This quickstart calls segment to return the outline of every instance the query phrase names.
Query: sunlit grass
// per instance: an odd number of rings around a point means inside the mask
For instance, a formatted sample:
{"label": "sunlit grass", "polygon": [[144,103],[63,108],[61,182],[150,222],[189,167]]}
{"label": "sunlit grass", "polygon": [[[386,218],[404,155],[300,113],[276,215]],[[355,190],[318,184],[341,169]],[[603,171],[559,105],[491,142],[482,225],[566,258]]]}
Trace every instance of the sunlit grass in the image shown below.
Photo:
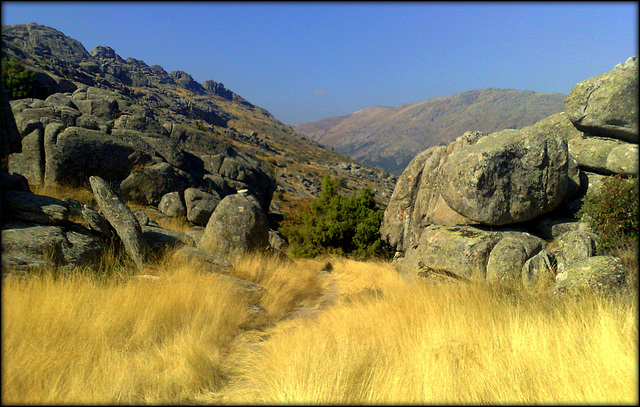
{"label": "sunlit grass", "polygon": [[43,185],[31,186],[31,191],[36,194],[48,196],[59,199],[71,198],[83,204],[95,207],[96,205],[96,201],[93,193],[90,188],[80,188],[55,184]]}
{"label": "sunlit grass", "polygon": [[507,293],[493,293],[485,288],[461,285],[444,287],[421,283],[403,286],[393,281],[375,295],[361,296],[358,301],[343,301],[321,314],[314,322],[300,321],[283,329],[274,328],[264,342],[242,354],[233,383],[220,397],[221,401],[232,403],[432,404],[521,403],[637,403],[637,303],[629,298],[608,299],[595,297],[570,300],[555,300],[523,296],[516,299]]}
{"label": "sunlit grass", "polygon": [[220,388],[225,376],[224,349],[247,316],[247,304],[223,281],[213,281],[205,276],[190,272],[187,268],[175,268],[175,275],[183,282],[131,278],[124,281],[98,279],[87,273],[78,273],[57,279],[54,273],[43,274],[36,278],[3,283],[3,369],[2,398],[4,403],[151,403],[174,402],[190,398],[200,390]]}
{"label": "sunlit grass", "polygon": [[[637,301],[635,296],[561,298],[491,289],[481,285],[447,284],[405,281],[388,262],[367,263],[339,258],[287,261],[274,256],[250,255],[237,259],[227,273],[260,284],[267,291],[255,298],[236,291],[232,283],[206,271],[205,264],[173,260],[171,252],[142,271],[147,277],[134,276],[134,268],[112,251],[98,268],[63,276],[47,272],[24,279],[5,279],[2,288],[2,402],[8,404],[142,404],[175,403],[274,404],[292,403],[339,404],[483,404],[506,403],[515,404],[637,403]],[[258,316],[249,313],[249,301],[265,308]],[[331,273],[318,272],[331,264]],[[109,271],[108,264],[117,264],[117,269]]]}

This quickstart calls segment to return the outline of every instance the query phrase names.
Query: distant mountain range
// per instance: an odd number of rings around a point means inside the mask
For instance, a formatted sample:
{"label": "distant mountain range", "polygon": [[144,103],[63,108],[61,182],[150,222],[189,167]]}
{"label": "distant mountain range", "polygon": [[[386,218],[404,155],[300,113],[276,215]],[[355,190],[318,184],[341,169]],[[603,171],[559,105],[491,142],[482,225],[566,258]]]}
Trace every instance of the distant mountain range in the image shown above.
{"label": "distant mountain range", "polygon": [[556,93],[538,93],[527,90],[499,89],[490,88],[470,91],[451,96],[441,97],[418,103],[389,107],[376,106],[360,110],[345,116],[332,117],[308,123],[293,125],[295,131],[362,163],[379,167],[395,175],[400,175],[412,158],[427,148],[442,143],[447,144],[465,132],[474,130],[488,133],[510,128],[523,128],[553,114],[564,111],[564,101],[567,95]]}

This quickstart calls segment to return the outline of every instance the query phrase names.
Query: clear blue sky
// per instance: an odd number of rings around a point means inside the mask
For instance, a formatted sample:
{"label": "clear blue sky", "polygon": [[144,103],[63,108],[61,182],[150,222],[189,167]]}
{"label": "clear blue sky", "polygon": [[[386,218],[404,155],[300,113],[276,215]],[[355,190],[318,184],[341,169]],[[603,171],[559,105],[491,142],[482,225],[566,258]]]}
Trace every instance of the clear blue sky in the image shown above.
{"label": "clear blue sky", "polygon": [[638,2],[548,2],[446,3],[420,2],[363,3],[319,2],[230,3],[210,2],[10,2],[2,1],[2,24],[37,23],[52,27],[81,42],[88,51],[99,45],[110,46],[123,58],[134,57],[150,65],[159,64],[167,71],[182,70],[192,75],[197,82],[213,79],[253,103],[268,110],[285,124],[296,124],[349,113],[371,106],[396,106],[488,87],[568,94],[576,83],[611,69],[617,64],[638,53]]}

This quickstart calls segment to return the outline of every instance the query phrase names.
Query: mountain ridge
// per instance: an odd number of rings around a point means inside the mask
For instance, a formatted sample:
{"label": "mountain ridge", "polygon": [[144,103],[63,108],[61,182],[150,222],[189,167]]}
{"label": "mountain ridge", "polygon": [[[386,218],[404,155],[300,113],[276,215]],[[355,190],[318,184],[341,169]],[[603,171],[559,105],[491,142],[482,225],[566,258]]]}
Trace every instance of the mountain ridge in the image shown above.
{"label": "mountain ridge", "polygon": [[391,107],[377,106],[361,109],[349,115],[337,116],[292,126],[295,131],[301,133],[322,144],[365,164],[380,167],[398,176],[414,156],[431,146],[450,142],[465,132],[474,130],[488,133],[510,128],[521,128],[532,124],[552,114],[563,111],[566,95],[558,93],[542,93],[526,90],[487,88],[468,91],[453,95],[434,98],[423,102],[404,104]]}

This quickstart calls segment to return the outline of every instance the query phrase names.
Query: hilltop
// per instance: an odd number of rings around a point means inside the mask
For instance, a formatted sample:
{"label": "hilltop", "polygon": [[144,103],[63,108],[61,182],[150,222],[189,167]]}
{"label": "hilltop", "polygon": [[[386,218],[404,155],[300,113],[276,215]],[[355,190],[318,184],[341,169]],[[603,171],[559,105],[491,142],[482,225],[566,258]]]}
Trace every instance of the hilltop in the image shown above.
{"label": "hilltop", "polygon": [[557,93],[538,93],[528,90],[490,89],[473,90],[455,95],[436,98],[423,102],[390,107],[375,106],[363,109],[348,115],[328,118],[313,122],[294,125],[293,129],[324,145],[363,163],[380,167],[399,176],[413,157],[427,148],[441,144],[448,144],[466,131],[474,130],[489,133],[506,129],[516,129],[531,125],[544,118],[564,110],[566,95]]}
{"label": "hilltop", "polygon": [[277,188],[272,201],[272,211],[280,212],[294,201],[315,196],[319,193],[322,174],[328,172],[332,177],[344,179],[347,194],[368,185],[373,189],[379,202],[385,206],[394,188],[395,178],[383,178],[383,171],[360,164],[298,133],[272,116],[268,111],[253,104],[215,80],[206,80],[201,84],[185,71],[166,72],[160,65],[149,65],[138,59],[121,57],[109,46],[97,46],[89,53],[80,42],[65,35],[56,29],[33,23],[2,26],[2,58],[17,58],[28,69],[34,72],[39,81],[53,93],[72,92],[85,85],[115,92],[132,101],[142,113],[161,124],[170,123],[184,125],[196,130],[205,132],[206,138],[225,141],[239,151],[245,152],[263,161],[275,173]]}

